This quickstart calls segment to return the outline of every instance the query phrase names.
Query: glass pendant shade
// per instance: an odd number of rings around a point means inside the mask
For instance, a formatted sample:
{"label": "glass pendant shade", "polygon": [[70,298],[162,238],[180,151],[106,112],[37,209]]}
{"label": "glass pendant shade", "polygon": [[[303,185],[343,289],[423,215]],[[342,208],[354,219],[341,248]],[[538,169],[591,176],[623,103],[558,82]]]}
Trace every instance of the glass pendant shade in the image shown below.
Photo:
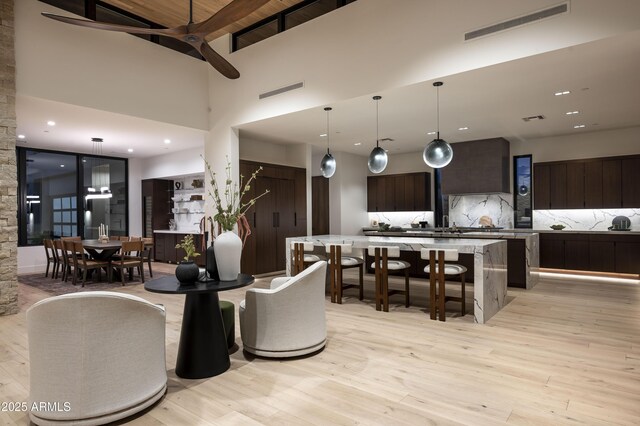
{"label": "glass pendant shade", "polygon": [[336,162],[335,158],[328,151],[323,158],[321,162],[321,168],[322,176],[326,178],[330,178],[335,174],[336,168]]}
{"label": "glass pendant shade", "polygon": [[529,192],[529,190],[527,186],[525,185],[520,185],[518,191],[519,195],[524,196],[526,196]]}
{"label": "glass pendant shade", "polygon": [[439,138],[437,138],[430,142],[424,150],[423,157],[424,162],[429,166],[433,168],[441,168],[447,166],[451,161],[453,157],[453,151],[449,143]]}
{"label": "glass pendant shade", "polygon": [[375,147],[372,151],[369,157],[368,162],[368,167],[371,172],[376,174],[380,173],[385,170],[388,163],[388,156],[384,149],[379,147]]}

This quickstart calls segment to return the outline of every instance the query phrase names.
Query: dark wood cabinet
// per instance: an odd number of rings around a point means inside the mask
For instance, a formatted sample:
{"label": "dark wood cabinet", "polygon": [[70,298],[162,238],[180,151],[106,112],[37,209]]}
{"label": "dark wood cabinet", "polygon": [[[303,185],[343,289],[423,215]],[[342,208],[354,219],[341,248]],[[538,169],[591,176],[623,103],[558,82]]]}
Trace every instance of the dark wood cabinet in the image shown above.
{"label": "dark wood cabinet", "polygon": [[369,176],[367,179],[367,211],[372,212],[415,211],[424,211],[431,210],[430,174],[425,172],[413,173],[390,175]]}
{"label": "dark wood cabinet", "polygon": [[312,178],[312,235],[324,235],[330,233],[329,186],[329,179],[325,178],[322,176],[316,176]]}
{"label": "dark wood cabinet", "polygon": [[144,237],[154,237],[153,231],[158,230],[169,229],[169,221],[172,217],[171,212],[171,198],[173,195],[173,181],[162,179],[148,179],[142,181],[141,196],[142,194],[142,217],[143,229],[142,233]]}
{"label": "dark wood cabinet", "polygon": [[542,232],[540,236],[540,266],[544,268],[622,273],[629,274],[640,274],[640,235],[626,235],[615,233],[608,234],[552,233]]}
{"label": "dark wood cabinet", "polygon": [[507,193],[511,191],[509,184],[510,180],[510,148],[509,141],[503,138],[492,138],[490,139],[468,141],[455,143],[453,147],[454,155],[450,164],[441,169],[441,185],[443,194],[502,193]]}
{"label": "dark wood cabinet", "polygon": [[259,173],[255,182],[247,196],[252,198],[269,189],[268,194],[259,199],[253,207],[247,211],[247,219],[252,230],[251,235],[246,239],[241,262],[242,273],[257,274],[284,270],[286,266],[286,238],[307,235],[306,202],[306,169],[244,161],[240,161],[240,170],[243,175],[249,176],[257,169],[262,166],[263,170]]}
{"label": "dark wood cabinet", "polygon": [[629,156],[627,157],[601,158],[558,162],[538,163],[534,164],[534,208],[538,210],[554,209],[605,208],[640,208],[640,156]]}
{"label": "dark wood cabinet", "polygon": [[621,172],[622,190],[621,199],[623,208],[635,208],[640,206],[640,157],[633,158],[626,158],[621,160]]}
{"label": "dark wood cabinet", "polygon": [[546,210],[550,208],[550,201],[551,197],[550,192],[551,187],[550,172],[550,166],[545,164],[534,164],[534,174],[533,178],[534,186],[534,209],[541,210]]}
{"label": "dark wood cabinet", "polygon": [[[154,233],[154,243],[155,261],[171,263],[178,263],[183,260],[185,253],[183,249],[176,249],[176,244],[180,243],[185,236],[190,234],[168,233]],[[194,260],[198,266],[204,267],[206,263],[206,258],[202,243],[202,236],[198,234],[193,234],[196,252],[200,254]]]}

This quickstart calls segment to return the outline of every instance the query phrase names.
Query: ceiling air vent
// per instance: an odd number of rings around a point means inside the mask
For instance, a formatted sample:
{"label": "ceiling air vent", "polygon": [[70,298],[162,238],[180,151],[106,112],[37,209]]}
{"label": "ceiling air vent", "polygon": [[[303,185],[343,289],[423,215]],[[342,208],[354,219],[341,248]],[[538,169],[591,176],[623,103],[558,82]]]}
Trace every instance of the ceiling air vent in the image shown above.
{"label": "ceiling air vent", "polygon": [[391,138],[383,138],[378,141],[380,142],[392,142],[395,140]]}
{"label": "ceiling air vent", "polygon": [[509,29],[548,18],[559,14],[568,13],[569,9],[569,4],[567,2],[562,4],[523,16],[505,21],[469,32],[465,33],[464,37],[466,41]]}
{"label": "ceiling air vent", "polygon": [[304,87],[304,82],[300,82],[293,84],[283,87],[267,92],[260,94],[259,95],[259,99],[262,99],[273,96],[293,90]]}
{"label": "ceiling air vent", "polygon": [[542,120],[546,118],[542,115],[533,115],[535,116],[531,116],[522,118],[522,120],[526,122]]}

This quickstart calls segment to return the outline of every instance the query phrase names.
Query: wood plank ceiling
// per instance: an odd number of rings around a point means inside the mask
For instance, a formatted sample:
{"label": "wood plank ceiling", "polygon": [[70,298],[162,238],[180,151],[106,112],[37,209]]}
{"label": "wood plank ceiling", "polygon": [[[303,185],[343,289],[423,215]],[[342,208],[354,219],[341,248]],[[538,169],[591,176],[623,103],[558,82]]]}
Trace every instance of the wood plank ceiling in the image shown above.
{"label": "wood plank ceiling", "polygon": [[[189,0],[103,0],[104,2],[161,25],[171,28],[188,23],[189,13]],[[272,0],[248,16],[220,30],[210,34],[207,39],[212,40],[228,33],[233,33],[249,26],[259,21],[282,11],[304,0]],[[231,0],[193,0],[193,16],[194,22],[204,21],[231,2]]]}

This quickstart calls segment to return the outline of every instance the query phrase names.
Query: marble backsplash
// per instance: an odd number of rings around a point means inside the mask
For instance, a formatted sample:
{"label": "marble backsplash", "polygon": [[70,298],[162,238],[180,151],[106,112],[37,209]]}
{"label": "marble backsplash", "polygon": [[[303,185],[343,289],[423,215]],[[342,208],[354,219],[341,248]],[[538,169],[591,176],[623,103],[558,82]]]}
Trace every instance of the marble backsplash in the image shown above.
{"label": "marble backsplash", "polygon": [[410,227],[412,223],[416,223],[420,221],[428,221],[430,228],[434,226],[434,211],[424,211],[422,212],[382,212],[368,213],[368,226],[373,226],[374,221],[381,223],[387,223],[393,226],[399,226],[405,228]]}
{"label": "marble backsplash", "polygon": [[509,229],[513,228],[513,198],[512,194],[504,193],[499,194],[485,194],[449,195],[449,223],[451,226],[455,222],[457,226],[468,227],[475,227],[480,226],[479,221],[480,217],[487,216],[491,218],[493,223],[496,227],[501,227]]}
{"label": "marble backsplash", "polygon": [[535,210],[533,214],[533,229],[547,229],[554,224],[560,224],[564,225],[566,230],[576,230],[607,231],[609,226],[611,226],[613,218],[617,216],[625,216],[629,218],[631,222],[631,229],[635,231],[640,231],[640,209],[577,209],[573,210]]}

